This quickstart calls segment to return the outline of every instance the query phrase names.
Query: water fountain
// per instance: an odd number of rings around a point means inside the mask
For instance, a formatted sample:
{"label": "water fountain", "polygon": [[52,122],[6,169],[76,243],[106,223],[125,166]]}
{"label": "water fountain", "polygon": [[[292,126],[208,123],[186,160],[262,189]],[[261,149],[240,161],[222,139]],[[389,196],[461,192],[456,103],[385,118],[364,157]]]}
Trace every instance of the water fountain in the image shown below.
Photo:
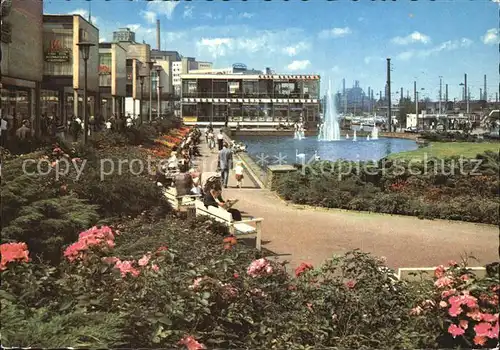
{"label": "water fountain", "polygon": [[370,135],[367,135],[367,136],[366,140],[369,141],[370,141]]}
{"label": "water fountain", "polygon": [[349,139],[349,134],[346,134],[345,139]]}
{"label": "water fountain", "polygon": [[372,130],[371,137],[372,140],[378,140],[378,127],[376,126],[374,126]]}
{"label": "water fountain", "polygon": [[333,99],[334,94],[331,87],[331,81],[329,78],[329,83],[326,98],[327,98],[326,105],[326,111],[325,111],[323,127],[320,129],[320,133],[318,136],[318,141],[336,141],[340,140],[340,130],[336,108],[334,98]]}
{"label": "water fountain", "polygon": [[304,130],[303,125],[304,124],[300,123],[297,125],[296,126],[294,134],[294,139],[296,139],[301,140],[305,138],[305,134]]}
{"label": "water fountain", "polygon": [[353,139],[353,141],[357,141],[357,137],[356,130],[354,130]]}

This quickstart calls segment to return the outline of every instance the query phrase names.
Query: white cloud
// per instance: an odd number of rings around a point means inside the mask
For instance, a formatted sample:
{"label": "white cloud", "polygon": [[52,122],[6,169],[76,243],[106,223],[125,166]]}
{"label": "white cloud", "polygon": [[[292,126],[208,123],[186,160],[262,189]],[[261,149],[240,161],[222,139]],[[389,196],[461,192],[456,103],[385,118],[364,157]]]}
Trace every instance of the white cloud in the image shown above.
{"label": "white cloud", "polygon": [[193,16],[193,12],[194,6],[188,5],[184,8],[183,17],[184,18],[192,18]]}
{"label": "white cloud", "polygon": [[442,43],[429,49],[417,50],[411,50],[402,52],[395,56],[395,59],[403,61],[407,61],[413,58],[418,57],[423,58],[443,52],[447,52],[469,47],[472,45],[473,41],[467,38],[463,38],[458,40],[450,40]]}
{"label": "white cloud", "polygon": [[492,28],[488,30],[487,31],[484,36],[481,37],[483,43],[487,45],[494,45],[499,44],[500,40],[499,34],[499,30],[496,28]]}
{"label": "white cloud", "polygon": [[342,28],[335,28],[324,30],[319,33],[319,37],[323,39],[332,38],[337,38],[346,36],[352,33],[352,31],[349,27],[346,27]]}
{"label": "white cloud", "polygon": [[141,14],[146,21],[146,22],[151,24],[155,24],[157,19],[156,13],[152,11],[141,11]]}
{"label": "white cloud", "polygon": [[219,14],[214,14],[211,12],[207,12],[203,14],[205,18],[217,20],[222,18],[223,17]]}
{"label": "white cloud", "polygon": [[307,42],[300,42],[296,44],[288,46],[284,48],[283,47],[283,52],[292,57],[303,51],[309,50],[310,46]]}
{"label": "white cloud", "polygon": [[335,66],[331,68],[331,71],[335,73],[341,72],[340,71],[340,70],[339,66],[335,65]]}
{"label": "white cloud", "polygon": [[431,42],[431,41],[430,37],[417,31],[416,31],[404,37],[402,37],[398,36],[392,39],[391,42],[398,45],[407,45],[413,43],[420,43],[427,44]]}
{"label": "white cloud", "polygon": [[[69,12],[69,14],[78,15],[79,15],[85,19],[86,20],[90,19],[89,18],[89,13],[87,10],[83,9],[76,9],[76,10]],[[91,16],[91,20],[94,25],[98,22],[98,18],[94,16]]]}
{"label": "white cloud", "polygon": [[207,51],[214,59],[221,56],[225,56],[233,47],[234,41],[230,38],[203,38],[196,43],[197,48],[202,51]]}
{"label": "white cloud", "polygon": [[99,43],[102,43],[107,41],[105,37],[101,37],[100,39],[99,37]]}
{"label": "white cloud", "polygon": [[164,16],[168,19],[172,19],[174,11],[176,7],[180,2],[178,1],[170,1],[156,0],[152,0],[148,2],[147,7],[151,12],[154,12],[158,15],[156,16],[160,15]]}
{"label": "white cloud", "polygon": [[310,64],[311,64],[309,60],[295,60],[286,67],[288,70],[293,71],[303,70],[310,66]]}
{"label": "white cloud", "polygon": [[245,18],[249,19],[255,16],[254,15],[253,13],[252,13],[244,12],[238,15],[240,16],[237,17],[241,18]]}
{"label": "white cloud", "polygon": [[130,29],[132,32],[136,32],[136,33],[141,29],[141,25],[139,24],[127,24],[125,27]]}

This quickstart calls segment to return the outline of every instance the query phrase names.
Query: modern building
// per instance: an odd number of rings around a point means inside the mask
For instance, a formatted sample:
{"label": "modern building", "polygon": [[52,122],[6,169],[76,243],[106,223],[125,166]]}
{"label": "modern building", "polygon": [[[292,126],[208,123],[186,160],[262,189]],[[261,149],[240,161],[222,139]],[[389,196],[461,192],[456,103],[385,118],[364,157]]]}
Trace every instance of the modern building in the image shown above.
{"label": "modern building", "polygon": [[89,116],[95,116],[100,109],[99,96],[99,30],[93,25],[79,15],[43,15],[43,22],[43,77],[41,95],[41,111],[48,116],[56,116],[68,121],[72,115],[83,117],[84,103],[83,99],[84,91],[84,61],[80,53],[78,43],[84,41],[90,42],[94,44],[90,49],[90,55],[88,60],[87,75],[88,106]]}
{"label": "modern building", "polygon": [[297,121],[301,118],[307,123],[309,128],[316,128],[319,119],[320,103],[319,95],[320,89],[320,75],[277,75],[223,74],[181,74],[182,87],[181,114],[184,121],[187,125],[212,123],[216,125],[222,125],[225,121],[227,115],[230,125],[235,126],[238,122],[242,126],[273,126],[286,121],[290,122]]}
{"label": "modern building", "polygon": [[122,42],[135,43],[135,33],[130,30],[130,28],[121,28],[117,31],[113,32],[113,42]]}
{"label": "modern building", "polygon": [[101,107],[101,115],[106,119],[112,115],[123,114],[125,111],[126,85],[127,82],[126,51],[119,43],[99,43],[99,87]]}
{"label": "modern building", "polygon": [[1,113],[10,119],[9,128],[14,131],[21,123],[24,118],[33,120],[40,115],[39,97],[44,68],[43,33],[43,6],[41,1],[35,0],[25,0],[23,1],[2,1],[1,16],[2,23],[1,30]]}

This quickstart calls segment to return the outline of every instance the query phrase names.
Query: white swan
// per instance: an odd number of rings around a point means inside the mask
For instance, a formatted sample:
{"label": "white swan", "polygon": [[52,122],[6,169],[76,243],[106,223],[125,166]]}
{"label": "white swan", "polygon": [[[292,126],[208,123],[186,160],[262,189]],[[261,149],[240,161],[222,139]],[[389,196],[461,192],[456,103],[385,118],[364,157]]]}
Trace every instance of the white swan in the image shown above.
{"label": "white swan", "polygon": [[315,161],[320,161],[321,159],[319,155],[317,153],[317,149],[314,154]]}

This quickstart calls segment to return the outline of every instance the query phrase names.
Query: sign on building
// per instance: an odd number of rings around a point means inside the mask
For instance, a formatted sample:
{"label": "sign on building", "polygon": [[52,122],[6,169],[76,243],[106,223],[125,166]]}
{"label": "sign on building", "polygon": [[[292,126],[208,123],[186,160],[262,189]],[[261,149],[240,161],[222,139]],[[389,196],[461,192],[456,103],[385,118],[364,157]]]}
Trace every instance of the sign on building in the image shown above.
{"label": "sign on building", "polygon": [[70,53],[69,49],[63,48],[60,40],[56,39],[50,41],[49,47],[46,53],[45,54],[45,62],[60,63],[65,63],[70,61]]}

